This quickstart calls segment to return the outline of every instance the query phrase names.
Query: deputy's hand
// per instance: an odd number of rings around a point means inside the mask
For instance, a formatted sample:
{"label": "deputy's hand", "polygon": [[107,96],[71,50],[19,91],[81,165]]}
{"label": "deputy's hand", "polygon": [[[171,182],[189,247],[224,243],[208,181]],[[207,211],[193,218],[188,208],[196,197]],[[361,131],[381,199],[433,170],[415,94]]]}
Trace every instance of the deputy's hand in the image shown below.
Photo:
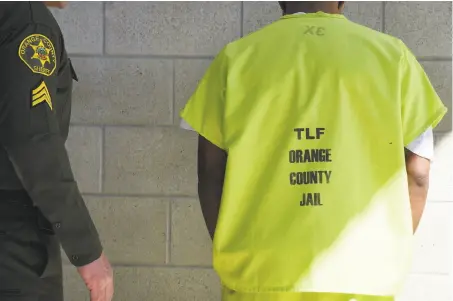
{"label": "deputy's hand", "polygon": [[100,257],[100,258],[89,264],[78,268],[77,270],[84,281],[86,285],[90,292],[90,301],[110,301],[112,300],[114,288],[113,287],[113,272],[110,264],[103,252]]}

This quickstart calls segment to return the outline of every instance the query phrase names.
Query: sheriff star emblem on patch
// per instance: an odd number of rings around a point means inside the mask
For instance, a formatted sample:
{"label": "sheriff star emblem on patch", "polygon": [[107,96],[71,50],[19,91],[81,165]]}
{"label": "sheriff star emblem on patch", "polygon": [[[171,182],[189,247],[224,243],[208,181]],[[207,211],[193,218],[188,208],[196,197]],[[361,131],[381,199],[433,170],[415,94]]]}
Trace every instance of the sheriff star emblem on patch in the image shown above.
{"label": "sheriff star emblem on patch", "polygon": [[51,41],[46,36],[38,34],[32,34],[24,39],[20,44],[18,53],[20,58],[30,69],[34,73],[41,74],[47,76],[52,75],[56,68],[56,56],[54,47]]}

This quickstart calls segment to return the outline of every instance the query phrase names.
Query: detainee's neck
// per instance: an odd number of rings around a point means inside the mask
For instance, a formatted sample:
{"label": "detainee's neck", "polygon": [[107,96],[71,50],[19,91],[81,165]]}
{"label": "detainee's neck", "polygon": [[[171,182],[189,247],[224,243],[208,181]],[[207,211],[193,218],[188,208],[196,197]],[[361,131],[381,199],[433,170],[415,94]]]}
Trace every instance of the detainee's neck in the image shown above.
{"label": "detainee's neck", "polygon": [[316,5],[312,5],[296,6],[289,5],[284,13],[284,15],[294,14],[299,13],[310,13],[323,12],[329,14],[340,14],[341,12],[335,6],[329,5],[322,5],[322,1],[321,4]]}

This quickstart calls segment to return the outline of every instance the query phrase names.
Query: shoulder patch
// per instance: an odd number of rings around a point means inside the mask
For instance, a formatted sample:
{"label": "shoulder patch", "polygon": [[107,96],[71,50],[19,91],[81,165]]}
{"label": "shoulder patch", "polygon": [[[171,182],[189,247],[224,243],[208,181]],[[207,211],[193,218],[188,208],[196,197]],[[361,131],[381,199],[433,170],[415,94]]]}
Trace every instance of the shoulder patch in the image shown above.
{"label": "shoulder patch", "polygon": [[40,104],[41,103],[46,102],[49,106],[52,111],[53,108],[50,94],[47,87],[47,86],[44,81],[41,81],[41,82],[38,87],[32,90],[31,101],[31,106],[34,107]]}
{"label": "shoulder patch", "polygon": [[54,47],[50,39],[43,35],[39,34],[32,34],[25,38],[21,43],[19,47],[18,54],[20,58],[27,66],[33,73],[41,74],[47,76],[49,76],[53,74],[56,68],[56,55]]}

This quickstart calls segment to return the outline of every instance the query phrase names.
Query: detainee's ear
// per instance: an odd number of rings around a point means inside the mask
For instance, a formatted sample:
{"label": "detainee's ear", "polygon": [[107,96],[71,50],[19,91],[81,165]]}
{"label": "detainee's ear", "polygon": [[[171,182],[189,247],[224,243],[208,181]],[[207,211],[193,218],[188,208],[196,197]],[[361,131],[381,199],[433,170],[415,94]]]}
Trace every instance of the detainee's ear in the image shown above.
{"label": "detainee's ear", "polygon": [[44,1],[45,5],[48,7],[53,7],[62,9],[66,7],[67,6],[67,2],[65,1]]}

